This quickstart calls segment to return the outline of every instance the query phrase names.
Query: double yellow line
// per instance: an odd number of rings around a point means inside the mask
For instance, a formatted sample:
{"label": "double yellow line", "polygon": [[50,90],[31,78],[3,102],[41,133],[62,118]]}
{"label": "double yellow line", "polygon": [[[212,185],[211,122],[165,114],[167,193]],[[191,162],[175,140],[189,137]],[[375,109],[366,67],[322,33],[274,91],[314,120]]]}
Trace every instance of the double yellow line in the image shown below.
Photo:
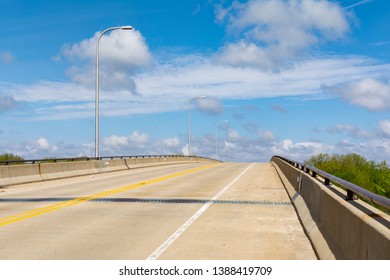
{"label": "double yellow line", "polygon": [[128,191],[133,189],[174,178],[212,167],[218,166],[221,164],[213,164],[211,165],[207,165],[183,171],[144,181],[132,184],[132,185],[122,187],[90,195],[91,196],[82,197],[63,202],[53,204],[48,206],[35,209],[31,210],[18,214],[6,217],[0,219],[0,227],[20,221],[39,216],[48,213],[89,201]]}

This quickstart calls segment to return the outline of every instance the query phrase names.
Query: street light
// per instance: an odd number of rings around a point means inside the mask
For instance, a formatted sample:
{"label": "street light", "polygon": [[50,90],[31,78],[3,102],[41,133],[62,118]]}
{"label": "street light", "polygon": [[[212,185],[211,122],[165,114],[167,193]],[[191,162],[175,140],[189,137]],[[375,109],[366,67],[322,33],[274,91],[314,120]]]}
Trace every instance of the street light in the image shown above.
{"label": "street light", "polygon": [[218,153],[218,124],[223,122],[227,123],[229,121],[225,120],[221,120],[217,122],[216,125],[216,156],[217,160],[219,158]]}
{"label": "street light", "polygon": [[121,26],[119,27],[112,27],[105,30],[99,35],[96,46],[96,75],[95,96],[95,158],[99,158],[99,43],[101,38],[106,32],[119,29],[124,30],[131,30],[134,28],[130,26]]}
{"label": "street light", "polygon": [[191,139],[190,132],[190,114],[191,102],[196,100],[197,99],[204,99],[207,97],[205,96],[197,96],[199,97],[195,97],[190,100],[188,104],[188,156],[192,155],[191,154],[190,149],[190,143]]}

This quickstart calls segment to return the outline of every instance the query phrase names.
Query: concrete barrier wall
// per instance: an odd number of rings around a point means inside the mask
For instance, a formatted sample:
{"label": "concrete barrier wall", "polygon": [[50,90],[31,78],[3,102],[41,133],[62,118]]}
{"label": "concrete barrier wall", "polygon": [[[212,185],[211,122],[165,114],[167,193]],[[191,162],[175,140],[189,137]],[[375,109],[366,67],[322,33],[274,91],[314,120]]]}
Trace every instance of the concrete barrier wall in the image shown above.
{"label": "concrete barrier wall", "polygon": [[64,162],[48,163],[28,164],[14,165],[0,166],[0,188],[5,186],[49,180],[93,174],[105,172],[110,172],[159,165],[196,162],[201,161],[208,161],[213,162],[214,160],[204,158],[170,157],[136,157],[138,158],[120,159],[113,159],[94,161],[96,160],[86,161],[78,161]]}
{"label": "concrete barrier wall", "polygon": [[100,172],[96,166],[97,165],[96,161],[75,161],[73,162],[67,162],[47,163],[35,164],[38,165],[40,170],[40,174],[43,180],[50,180],[71,177],[85,175],[94,174]]}
{"label": "concrete barrier wall", "polygon": [[0,186],[5,185],[9,185],[26,183],[38,181],[42,180],[40,174],[39,165],[16,165],[14,166],[0,166]]}
{"label": "concrete barrier wall", "polygon": [[124,170],[129,169],[124,159],[114,159],[110,160],[105,160],[95,161],[95,166],[99,173],[100,172],[108,172]]}
{"label": "concrete barrier wall", "polygon": [[361,200],[349,201],[344,200],[346,192],[339,188],[326,186],[319,180],[285,162],[278,158],[273,158],[272,162],[285,186],[296,209],[301,222],[317,254],[320,259],[350,259],[354,260],[363,259],[390,259],[390,217],[385,213],[375,208]]}
{"label": "concrete barrier wall", "polygon": [[73,162],[60,162],[58,163],[47,163],[37,164],[40,168],[40,174],[43,180],[48,180],[58,178],[63,178],[71,175],[74,171],[74,166]]}
{"label": "concrete barrier wall", "polygon": [[74,176],[78,176],[94,174],[99,172],[99,171],[96,167],[96,161],[75,161],[74,163],[73,161],[74,169]]}

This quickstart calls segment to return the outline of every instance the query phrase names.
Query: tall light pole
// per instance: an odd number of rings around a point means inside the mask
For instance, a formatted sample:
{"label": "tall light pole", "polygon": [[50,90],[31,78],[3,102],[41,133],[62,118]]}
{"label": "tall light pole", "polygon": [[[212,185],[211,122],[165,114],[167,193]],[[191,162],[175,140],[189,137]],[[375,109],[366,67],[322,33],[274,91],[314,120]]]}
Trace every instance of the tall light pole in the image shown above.
{"label": "tall light pole", "polygon": [[190,115],[191,103],[196,100],[199,99],[204,99],[207,97],[205,96],[197,96],[199,97],[195,97],[190,100],[188,104],[188,156],[192,155],[191,154],[190,144],[191,140],[190,131]]}
{"label": "tall light pole", "polygon": [[99,158],[99,43],[101,38],[105,33],[109,31],[118,29],[125,30],[130,30],[134,29],[130,26],[121,26],[119,27],[114,27],[108,28],[101,33],[98,38],[96,46],[96,75],[95,96],[95,158]]}
{"label": "tall light pole", "polygon": [[217,122],[216,125],[216,159],[218,159],[219,158],[218,153],[218,124],[222,122],[228,123],[227,122],[229,121],[225,120],[221,120]]}

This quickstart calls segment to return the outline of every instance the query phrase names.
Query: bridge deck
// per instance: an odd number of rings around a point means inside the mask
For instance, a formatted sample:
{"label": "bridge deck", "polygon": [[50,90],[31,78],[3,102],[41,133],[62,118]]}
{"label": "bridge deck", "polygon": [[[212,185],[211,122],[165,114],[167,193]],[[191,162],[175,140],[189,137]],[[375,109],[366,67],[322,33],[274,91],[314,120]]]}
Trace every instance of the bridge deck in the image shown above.
{"label": "bridge deck", "polygon": [[185,259],[317,259],[309,242],[305,235],[286,192],[274,168],[268,163],[227,163],[217,165],[207,166],[199,164],[187,164],[148,168],[67,179],[26,185],[0,190],[0,259]]}

